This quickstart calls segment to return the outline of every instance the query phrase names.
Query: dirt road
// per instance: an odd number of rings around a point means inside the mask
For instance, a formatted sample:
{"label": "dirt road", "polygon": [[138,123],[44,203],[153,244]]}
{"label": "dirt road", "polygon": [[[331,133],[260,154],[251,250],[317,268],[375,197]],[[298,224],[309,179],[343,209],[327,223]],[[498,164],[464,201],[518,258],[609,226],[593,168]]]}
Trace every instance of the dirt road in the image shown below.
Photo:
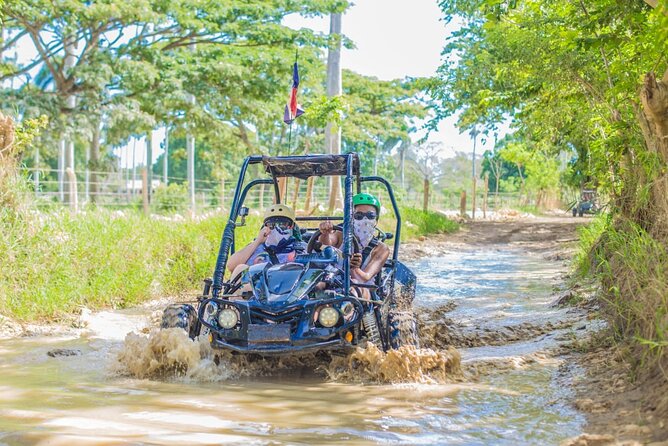
{"label": "dirt road", "polygon": [[[0,443],[15,444],[57,442],[72,444],[105,444],[129,441],[156,444],[254,443],[259,444],[322,444],[347,442],[355,444],[615,444],[614,437],[649,439],[653,432],[635,418],[622,422],[617,402],[606,395],[608,381],[590,379],[597,369],[588,367],[587,360],[597,364],[603,352],[587,356],[572,350],[603,327],[588,305],[568,306],[558,304],[574,294],[565,286],[577,228],[589,220],[569,218],[536,218],[494,222],[477,222],[466,226],[458,233],[407,244],[400,255],[418,275],[418,290],[414,305],[419,320],[422,350],[406,349],[385,354],[373,348],[362,349],[347,357],[314,357],[253,360],[237,356],[213,355],[206,341],[192,342],[182,331],[155,330],[165,301],[149,303],[135,309],[83,314],[76,328],[53,330],[29,328],[31,336],[0,341]],[[581,303],[588,303],[586,291],[577,290]]]}

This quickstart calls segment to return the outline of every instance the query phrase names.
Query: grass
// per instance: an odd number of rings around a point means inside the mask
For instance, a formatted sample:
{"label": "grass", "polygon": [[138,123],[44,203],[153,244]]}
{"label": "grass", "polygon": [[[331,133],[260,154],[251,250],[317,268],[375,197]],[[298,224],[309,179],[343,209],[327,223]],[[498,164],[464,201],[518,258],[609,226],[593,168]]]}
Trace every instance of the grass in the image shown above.
{"label": "grass", "polygon": [[660,364],[668,362],[668,252],[664,244],[655,239],[640,227],[630,221],[619,218],[613,222],[609,217],[599,216],[588,227],[581,230],[581,239],[579,251],[576,257],[576,266],[580,275],[593,275],[600,281],[602,288],[601,298],[604,313],[610,322],[615,338],[632,344],[640,367],[644,367],[649,363]]}
{"label": "grass", "polygon": [[[137,212],[104,211],[100,209],[73,215],[63,210],[37,214],[16,214],[0,210],[0,313],[21,321],[50,320],[66,317],[84,306],[92,309],[128,307],[154,297],[192,292],[200,287],[202,278],[211,277],[226,217],[214,215],[198,220],[180,220],[173,218],[147,218]],[[449,232],[458,228],[455,223],[436,213],[404,209],[405,221],[402,240],[438,232]],[[236,246],[244,246],[256,236],[261,223],[261,216],[249,216],[246,225],[236,230]],[[394,230],[394,222],[385,217],[381,222],[383,229]]]}

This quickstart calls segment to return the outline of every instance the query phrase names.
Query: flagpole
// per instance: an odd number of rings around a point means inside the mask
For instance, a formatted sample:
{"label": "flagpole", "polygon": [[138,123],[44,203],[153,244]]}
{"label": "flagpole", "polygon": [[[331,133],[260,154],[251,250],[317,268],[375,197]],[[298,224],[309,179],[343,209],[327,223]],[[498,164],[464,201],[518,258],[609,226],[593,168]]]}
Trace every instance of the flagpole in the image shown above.
{"label": "flagpole", "polygon": [[[291,148],[291,144],[292,124],[294,123],[290,122],[289,127],[288,149],[288,151],[289,154],[293,153],[292,152]],[[296,48],[295,51],[295,64],[298,63],[298,48]]]}

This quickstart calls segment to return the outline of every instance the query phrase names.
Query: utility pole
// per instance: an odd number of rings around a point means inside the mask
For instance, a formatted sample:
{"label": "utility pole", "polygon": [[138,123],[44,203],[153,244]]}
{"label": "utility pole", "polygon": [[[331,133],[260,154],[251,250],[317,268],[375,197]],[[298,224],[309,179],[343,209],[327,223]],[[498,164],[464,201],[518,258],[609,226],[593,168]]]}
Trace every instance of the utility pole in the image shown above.
{"label": "utility pole", "polygon": [[[195,162],[195,139],[192,130],[192,121],[190,118],[186,125],[186,132],[187,168],[187,176],[189,195],[190,211],[193,216],[195,213],[195,172],[194,168]],[[187,94],[187,101],[191,106],[191,113],[195,105],[195,97],[191,94]],[[195,53],[195,44],[190,44],[190,50]],[[190,117],[191,114],[187,115]]]}
{"label": "utility pole", "polygon": [[475,126],[471,133],[474,139],[473,142],[472,169],[472,219],[475,220],[476,202],[476,144],[478,132]]}
{"label": "utility pole", "polygon": [[[331,97],[340,96],[342,91],[342,79],[340,59],[341,59],[341,31],[342,13],[332,13],[330,16],[330,42],[328,50],[327,71],[327,97]],[[341,130],[339,125],[331,122],[326,124],[325,133],[325,152],[331,154],[340,154],[341,150]],[[340,177],[336,176],[330,176],[330,185],[329,208],[330,212],[342,204],[341,187]]]}

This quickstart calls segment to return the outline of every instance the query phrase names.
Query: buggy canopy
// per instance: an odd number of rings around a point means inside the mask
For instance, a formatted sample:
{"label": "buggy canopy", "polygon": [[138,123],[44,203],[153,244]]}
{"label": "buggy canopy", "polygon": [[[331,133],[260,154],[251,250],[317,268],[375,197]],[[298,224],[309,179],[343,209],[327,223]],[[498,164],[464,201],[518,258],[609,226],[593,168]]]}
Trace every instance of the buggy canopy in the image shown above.
{"label": "buggy canopy", "polygon": [[[262,161],[266,171],[275,177],[294,177],[302,179],[306,179],[311,176],[345,176],[347,173],[346,163],[348,156],[347,154],[337,155],[331,155],[322,154],[318,155],[288,156],[271,157],[263,156]],[[358,155],[353,153],[353,175],[358,177],[360,172]]]}

